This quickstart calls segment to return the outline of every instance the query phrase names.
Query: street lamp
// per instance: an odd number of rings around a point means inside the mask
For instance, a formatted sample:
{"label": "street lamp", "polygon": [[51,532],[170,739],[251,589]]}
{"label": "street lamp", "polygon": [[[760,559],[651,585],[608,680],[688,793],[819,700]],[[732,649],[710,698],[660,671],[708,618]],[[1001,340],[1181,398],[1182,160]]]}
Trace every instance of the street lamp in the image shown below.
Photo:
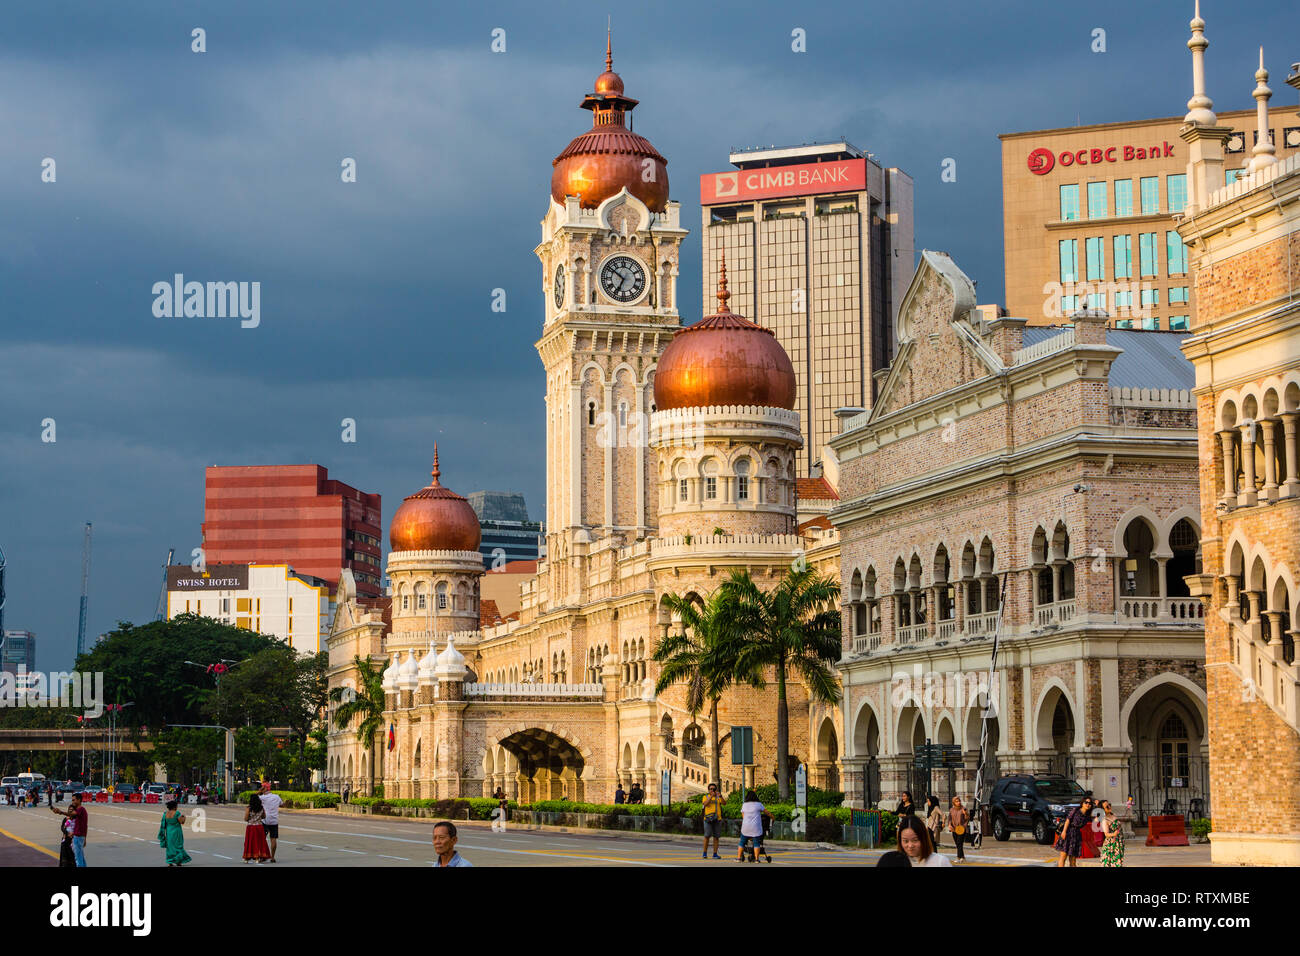
{"label": "street lamp", "polygon": [[109,714],[110,719],[109,742],[109,752],[110,766],[109,783],[115,785],[116,781],[116,743],[115,732],[117,715],[124,709],[135,705],[133,701],[125,704],[112,704],[106,705],[105,709]]}

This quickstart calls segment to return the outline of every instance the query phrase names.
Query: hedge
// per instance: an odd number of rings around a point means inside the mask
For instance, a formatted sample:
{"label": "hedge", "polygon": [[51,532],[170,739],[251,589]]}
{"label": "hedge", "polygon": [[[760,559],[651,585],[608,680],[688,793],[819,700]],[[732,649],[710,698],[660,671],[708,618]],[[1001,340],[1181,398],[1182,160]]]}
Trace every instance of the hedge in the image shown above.
{"label": "hedge", "polygon": [[[282,807],[288,809],[319,808],[331,808],[337,806],[341,799],[337,793],[277,791],[270,791],[281,797],[283,801]],[[261,792],[257,790],[247,790],[239,793],[237,797],[237,802],[247,804],[251,795]]]}
{"label": "hedge", "polygon": [[[435,811],[429,815],[449,819],[466,819],[468,814],[470,819],[487,820],[492,819],[492,812],[499,804],[498,800],[491,798],[471,798],[438,800],[430,799],[397,798],[389,799],[371,796],[358,796],[350,798],[349,804],[371,808],[373,814],[383,815],[391,808],[409,808]],[[508,801],[507,807],[514,810],[518,805],[513,801]]]}

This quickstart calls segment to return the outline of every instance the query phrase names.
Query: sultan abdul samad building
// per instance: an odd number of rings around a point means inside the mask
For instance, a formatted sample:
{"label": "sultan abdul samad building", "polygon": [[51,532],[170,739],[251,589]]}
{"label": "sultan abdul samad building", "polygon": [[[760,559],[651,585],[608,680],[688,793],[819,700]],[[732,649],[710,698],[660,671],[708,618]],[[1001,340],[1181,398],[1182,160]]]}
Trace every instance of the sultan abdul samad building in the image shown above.
{"label": "sultan abdul samad building", "polygon": [[[771,586],[798,556],[833,567],[832,535],[823,526],[797,532],[795,456],[801,446],[792,364],[772,333],[728,310],[725,272],[720,276],[717,313],[683,329],[677,281],[683,239],[678,204],[670,201],[665,157],[624,123],[638,101],[627,96],[607,49],[606,68],[582,103],[594,122],[556,157],[538,254],[546,286],[544,326],[537,347],[546,375],[547,473],[546,551],[534,578],[523,585],[518,619],[492,624],[480,604],[480,526],[468,502],[445,486],[437,457],[430,484],[407,498],[392,518],[387,569],[392,595],[378,601],[356,598],[344,585],[329,646],[331,686],[356,686],[353,655],[386,662],[384,739],[366,750],[351,730],[330,730],[328,783],[364,792],[381,782],[388,796],[435,798],[488,795],[498,786],[519,799],[611,800],[617,782],[642,781],[653,790],[659,770],[670,770],[677,795],[702,790],[709,774],[705,719],[687,711],[681,687],[656,697],[653,646],[672,623],[662,604],[665,593],[707,595],[735,568],[747,569],[762,586]],[[732,724],[754,725],[759,781],[770,779],[775,765],[774,690],[730,692],[719,704],[723,749]],[[811,713],[798,683],[790,687],[791,753],[807,760]],[[724,762],[724,785],[738,786],[740,775]]]}
{"label": "sultan abdul samad building", "polygon": [[[895,320],[896,352],[872,409],[841,409],[841,432],[821,454],[822,476],[796,479],[795,457],[801,446],[792,362],[770,332],[729,310],[724,266],[718,279],[718,312],[683,328],[676,280],[685,231],[669,194],[665,158],[623,122],[636,105],[608,63],[583,103],[594,123],[556,157],[540,245],[546,316],[537,347],[546,373],[547,554],[522,588],[519,618],[498,623],[480,604],[480,526],[467,502],[443,485],[436,457],[431,484],[407,498],[391,520],[388,599],[358,599],[344,588],[329,645],[332,686],[355,686],[354,655],[384,663],[385,741],[364,749],[352,729],[330,731],[328,785],[427,798],[486,795],[501,785],[512,798],[608,801],[616,785],[671,772],[676,795],[701,790],[708,779],[708,739],[678,687],[656,696],[653,646],[674,625],[662,602],[667,593],[707,596],[737,567],[769,587],[798,559],[841,580],[843,607],[842,706],[811,705],[797,681],[790,686],[791,757],[809,765],[812,784],[844,790],[852,806],[886,804],[903,789],[971,798],[986,706],[989,773],[1059,771],[1121,805],[1132,795],[1136,815],[1211,813],[1206,638],[1217,666],[1226,649],[1217,609],[1191,588],[1220,561],[1214,510],[1197,491],[1207,469],[1209,405],[1180,333],[1108,329],[1104,311],[1078,313],[1071,324],[1047,329],[977,309],[972,281],[943,253],[925,252]],[[1261,636],[1288,630],[1281,599],[1242,604],[1273,581],[1244,543],[1224,592],[1239,623],[1232,653],[1243,672],[1292,659]],[[774,779],[774,691],[732,690],[720,701],[724,788],[738,785],[726,738],[734,724],[755,727],[758,782]],[[1271,452],[1247,479],[1231,473],[1234,506],[1248,515],[1291,493],[1293,462],[1271,471],[1292,421],[1261,428]],[[1266,689],[1242,730],[1295,718],[1292,695]],[[921,778],[914,757],[928,740],[959,749],[963,767]],[[1243,416],[1296,407],[1281,384],[1238,406]],[[988,682],[993,630],[1001,635],[997,672]],[[1240,420],[1215,411],[1233,442]],[[1281,530],[1269,554],[1287,551]]]}

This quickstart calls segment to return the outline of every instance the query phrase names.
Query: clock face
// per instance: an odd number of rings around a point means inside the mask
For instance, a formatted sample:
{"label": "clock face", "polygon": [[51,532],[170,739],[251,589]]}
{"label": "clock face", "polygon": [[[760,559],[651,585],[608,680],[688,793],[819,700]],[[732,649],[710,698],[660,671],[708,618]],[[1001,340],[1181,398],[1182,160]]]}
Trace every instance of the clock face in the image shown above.
{"label": "clock face", "polygon": [[600,275],[600,285],[606,296],[613,301],[623,303],[631,302],[639,298],[645,290],[646,276],[644,268],[638,260],[628,255],[615,255],[606,260],[601,266]]}
{"label": "clock face", "polygon": [[562,308],[564,300],[565,290],[565,274],[563,264],[557,266],[554,278],[553,287],[554,302],[556,309]]}

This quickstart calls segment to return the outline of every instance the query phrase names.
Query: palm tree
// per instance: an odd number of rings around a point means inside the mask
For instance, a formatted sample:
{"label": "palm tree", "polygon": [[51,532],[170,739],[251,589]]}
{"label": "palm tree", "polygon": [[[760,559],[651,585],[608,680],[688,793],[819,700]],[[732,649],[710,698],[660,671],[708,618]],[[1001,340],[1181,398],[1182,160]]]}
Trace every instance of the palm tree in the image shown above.
{"label": "palm tree", "polygon": [[670,633],[656,644],[652,659],[662,666],[655,686],[656,695],[662,694],[671,685],[681,683],[686,686],[686,705],[693,718],[708,702],[709,708],[712,751],[710,766],[711,779],[721,787],[718,702],[728,685],[746,680],[736,667],[735,646],[724,641],[720,625],[724,607],[721,592],[715,592],[701,605],[690,599],[671,593],[664,595],[663,604],[681,620],[681,633]]}
{"label": "palm tree", "polygon": [[761,675],[772,667],[777,685],[777,772],[780,801],[789,800],[789,721],[787,695],[787,676],[792,670],[803,682],[811,700],[837,704],[840,698],[839,682],[829,665],[841,657],[841,618],[838,606],[839,584],[806,567],[789,569],[773,591],[762,590],[745,571],[733,571],[719,589],[724,609],[720,626],[726,642],[738,644],[736,662],[741,673],[754,674],[762,687]]}
{"label": "palm tree", "polygon": [[[361,718],[357,730],[357,738],[365,750],[372,750],[376,735],[382,731],[385,705],[382,670],[369,660],[355,655],[353,664],[358,673],[360,688],[345,700],[345,692],[351,688],[335,687],[330,692],[330,700],[340,704],[334,715],[334,723],[337,729],[345,729],[355,718]],[[375,757],[372,753],[369,763],[369,794],[374,794]]]}

